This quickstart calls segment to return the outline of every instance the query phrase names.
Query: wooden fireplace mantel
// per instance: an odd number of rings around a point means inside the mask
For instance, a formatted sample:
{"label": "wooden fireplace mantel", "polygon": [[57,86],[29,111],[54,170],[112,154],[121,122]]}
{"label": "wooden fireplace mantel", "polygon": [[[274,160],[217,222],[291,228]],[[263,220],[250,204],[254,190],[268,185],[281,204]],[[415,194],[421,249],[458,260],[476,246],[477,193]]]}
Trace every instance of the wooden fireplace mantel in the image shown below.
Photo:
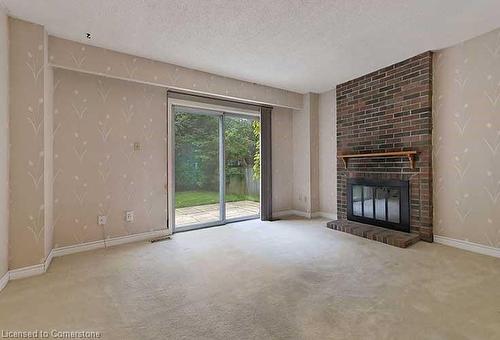
{"label": "wooden fireplace mantel", "polygon": [[345,168],[349,167],[348,166],[348,160],[351,158],[366,158],[370,157],[374,158],[395,157],[407,157],[410,162],[411,168],[414,169],[415,167],[415,157],[418,152],[413,150],[411,151],[407,151],[385,152],[373,153],[351,154],[347,154],[339,155],[338,157],[342,158]]}

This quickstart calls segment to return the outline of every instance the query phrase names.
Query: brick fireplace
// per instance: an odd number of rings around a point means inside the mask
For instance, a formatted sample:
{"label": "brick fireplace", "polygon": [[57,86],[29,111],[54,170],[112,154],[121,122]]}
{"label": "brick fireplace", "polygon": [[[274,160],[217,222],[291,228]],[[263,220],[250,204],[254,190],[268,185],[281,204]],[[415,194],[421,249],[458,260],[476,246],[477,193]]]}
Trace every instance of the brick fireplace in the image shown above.
{"label": "brick fireplace", "polygon": [[407,181],[409,189],[410,231],[419,235],[422,240],[433,242],[432,212],[432,52],[427,52],[339,85],[336,89],[337,117],[337,155],[380,153],[402,151],[416,151],[414,163],[406,156],[351,158],[347,164],[340,157],[337,161],[337,203],[339,220],[346,220],[348,213],[347,198],[347,182],[355,179],[389,181]]}

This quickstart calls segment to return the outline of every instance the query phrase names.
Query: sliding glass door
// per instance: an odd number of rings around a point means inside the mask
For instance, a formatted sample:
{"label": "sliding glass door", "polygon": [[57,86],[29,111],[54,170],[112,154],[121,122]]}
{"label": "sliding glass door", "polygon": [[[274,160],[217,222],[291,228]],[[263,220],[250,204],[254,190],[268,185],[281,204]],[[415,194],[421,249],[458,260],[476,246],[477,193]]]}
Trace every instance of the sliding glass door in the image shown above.
{"label": "sliding glass door", "polygon": [[221,193],[220,168],[221,142],[220,144],[222,114],[216,112],[179,106],[174,106],[175,118],[175,206],[176,210],[175,219],[176,226],[180,228],[184,226],[197,225],[205,225],[222,221],[221,207],[222,197]]}
{"label": "sliding glass door", "polygon": [[258,217],[260,210],[260,123],[258,117],[252,117],[237,115],[224,115],[225,189],[225,214],[226,220],[236,220],[245,218]]}
{"label": "sliding glass door", "polygon": [[227,222],[259,217],[260,185],[260,123],[257,117],[182,105],[172,105],[173,124],[175,168],[174,205],[175,231],[181,231],[223,224]]}

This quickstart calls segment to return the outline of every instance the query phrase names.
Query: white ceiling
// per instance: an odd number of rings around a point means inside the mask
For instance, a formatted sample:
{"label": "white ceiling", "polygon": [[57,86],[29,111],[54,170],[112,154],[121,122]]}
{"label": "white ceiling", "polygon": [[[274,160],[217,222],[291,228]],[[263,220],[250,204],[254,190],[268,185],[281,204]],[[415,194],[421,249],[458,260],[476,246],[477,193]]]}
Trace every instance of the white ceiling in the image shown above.
{"label": "white ceiling", "polygon": [[[301,92],[321,92],[331,89],[337,84],[428,50],[443,48],[500,27],[500,0],[174,0],[0,0],[8,10],[10,15],[43,25],[52,35],[235,78]],[[92,32],[92,41],[85,38],[85,32]]]}

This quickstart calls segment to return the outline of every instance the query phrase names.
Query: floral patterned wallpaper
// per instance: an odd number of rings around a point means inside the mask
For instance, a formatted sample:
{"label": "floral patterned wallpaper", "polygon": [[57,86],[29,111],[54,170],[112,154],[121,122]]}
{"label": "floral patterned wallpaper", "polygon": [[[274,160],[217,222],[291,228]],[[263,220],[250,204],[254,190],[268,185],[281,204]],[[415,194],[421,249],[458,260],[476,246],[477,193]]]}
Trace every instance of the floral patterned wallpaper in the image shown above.
{"label": "floral patterned wallpaper", "polygon": [[434,65],[433,121],[434,187],[434,226],[436,235],[477,243],[493,247],[500,247],[500,29],[435,53]]}
{"label": "floral patterned wallpaper", "polygon": [[96,74],[148,83],[170,88],[218,96],[231,99],[242,100],[275,106],[279,106],[298,109],[302,109],[302,94],[216,75],[161,62],[151,60],[79,43],[51,36],[49,40],[49,63],[57,67],[76,70]]}
{"label": "floral patterned wallpaper", "polygon": [[45,32],[41,26],[10,18],[9,23],[10,45],[10,57],[9,61],[10,73],[10,178],[10,216],[9,239],[9,268],[13,269],[41,263],[45,260],[45,251],[44,247],[45,233],[44,176],[44,84],[45,46],[44,42]]}
{"label": "floral patterned wallpaper", "polygon": [[[166,90],[158,87],[65,70],[56,69],[54,76],[54,207],[55,225],[54,248],[166,228],[166,193],[165,189],[167,164],[166,155]],[[134,210],[136,220],[132,223],[125,222],[125,210]],[[97,224],[97,215],[107,215],[107,223],[104,227]],[[135,143],[139,143],[139,150],[133,147]]]}

